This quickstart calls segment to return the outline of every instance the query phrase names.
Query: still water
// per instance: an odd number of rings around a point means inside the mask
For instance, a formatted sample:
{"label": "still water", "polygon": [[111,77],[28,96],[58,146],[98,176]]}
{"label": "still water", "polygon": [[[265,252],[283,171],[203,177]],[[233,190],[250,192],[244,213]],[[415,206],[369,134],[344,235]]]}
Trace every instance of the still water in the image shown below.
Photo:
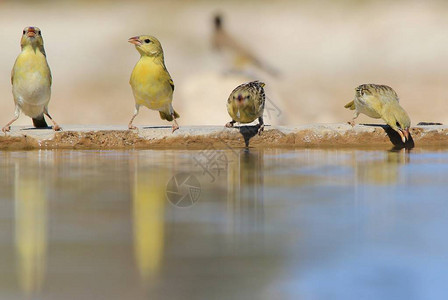
{"label": "still water", "polygon": [[143,150],[127,151],[36,151],[0,152],[0,299],[302,299],[445,299],[448,279],[448,152],[439,150],[388,151],[343,149],[337,150],[234,149],[219,151],[211,149],[201,151]]}

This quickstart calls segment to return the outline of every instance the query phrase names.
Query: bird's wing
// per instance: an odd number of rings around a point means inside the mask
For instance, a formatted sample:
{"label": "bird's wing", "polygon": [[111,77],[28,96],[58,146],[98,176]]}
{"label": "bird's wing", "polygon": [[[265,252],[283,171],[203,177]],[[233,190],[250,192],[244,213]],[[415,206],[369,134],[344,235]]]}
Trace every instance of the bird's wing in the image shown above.
{"label": "bird's wing", "polygon": [[382,96],[382,101],[386,103],[387,102],[395,102],[399,103],[399,99],[398,96],[394,90],[390,89],[385,94],[383,98]]}
{"label": "bird's wing", "polygon": [[258,101],[259,110],[263,110],[265,106],[265,94],[263,90],[262,90],[259,98]]}
{"label": "bird's wing", "polygon": [[11,71],[11,84],[13,84],[14,74],[14,67]]}
{"label": "bird's wing", "polygon": [[175,88],[174,83],[171,77],[170,76],[169,83],[172,89],[173,92]]}
{"label": "bird's wing", "polygon": [[52,83],[52,77],[50,69],[48,65],[48,63],[46,57],[46,53],[44,48],[41,44],[41,46],[39,46],[39,51],[43,54],[45,58],[45,62],[47,66],[49,75],[48,73],[49,79],[48,77],[50,84],[51,87]]}
{"label": "bird's wing", "polygon": [[264,91],[261,86],[256,85],[252,87],[250,93],[255,96],[256,96],[256,99],[254,99],[254,103],[255,109],[256,112],[260,112],[264,109],[265,103],[265,95]]}
{"label": "bird's wing", "polygon": [[174,84],[174,83],[166,67],[164,61],[162,64],[163,68],[166,73],[168,80],[169,83],[171,87],[173,92],[174,92],[175,87]]}
{"label": "bird's wing", "polygon": [[385,104],[381,99],[381,97],[377,97],[372,95],[365,95],[364,97],[360,97],[359,99],[368,109],[373,110],[377,114],[381,116],[382,115],[383,105]]}
{"label": "bird's wing", "polygon": [[391,87],[383,85],[369,85],[369,90],[368,94],[370,94],[376,96],[382,104],[390,103],[395,102],[399,102],[398,96],[397,94]]}
{"label": "bird's wing", "polygon": [[39,49],[42,54],[46,57],[46,53],[43,46],[41,46],[43,45],[39,46]]}

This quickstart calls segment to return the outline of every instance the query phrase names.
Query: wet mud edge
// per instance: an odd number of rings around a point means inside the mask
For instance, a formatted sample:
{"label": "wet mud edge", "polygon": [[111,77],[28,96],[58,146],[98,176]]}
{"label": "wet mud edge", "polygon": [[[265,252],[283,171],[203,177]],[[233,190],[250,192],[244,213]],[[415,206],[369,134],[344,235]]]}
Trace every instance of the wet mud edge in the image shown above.
{"label": "wet mud edge", "polygon": [[[214,149],[239,148],[245,147],[245,140],[249,142],[249,147],[260,148],[291,147],[297,148],[316,147],[354,147],[377,146],[392,146],[396,143],[400,143],[398,136],[383,126],[375,126],[365,130],[358,130],[350,129],[344,130],[309,126],[305,129],[290,129],[284,130],[275,128],[267,129],[259,135],[254,132],[250,133],[249,138],[241,128],[224,129],[220,130],[200,131],[196,135],[194,129],[184,133],[171,134],[166,131],[152,135],[156,130],[152,129],[150,133],[142,134],[145,130],[138,131],[122,130],[67,131],[51,133],[49,137],[41,137],[23,131],[19,134],[0,136],[0,150],[54,149],[200,149],[205,149],[213,147]],[[431,128],[417,127],[411,128],[411,135],[415,146],[448,146],[448,128],[444,126],[432,126]]]}

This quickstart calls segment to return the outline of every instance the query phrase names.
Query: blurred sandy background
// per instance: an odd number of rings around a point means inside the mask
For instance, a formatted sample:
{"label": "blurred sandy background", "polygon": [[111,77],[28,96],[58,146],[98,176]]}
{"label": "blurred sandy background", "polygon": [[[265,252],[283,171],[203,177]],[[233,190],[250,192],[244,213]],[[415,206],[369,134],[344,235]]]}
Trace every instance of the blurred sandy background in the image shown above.
{"label": "blurred sandy background", "polygon": [[[133,67],[139,58],[137,51],[126,41],[129,37],[141,34],[151,34],[158,37],[164,47],[166,64],[176,85],[173,104],[181,116],[179,125],[210,124],[225,124],[229,119],[225,106],[228,95],[235,86],[249,79],[241,75],[226,75],[227,65],[212,49],[210,43],[213,16],[217,11],[223,14],[225,28],[263,60],[281,71],[281,77],[272,77],[263,72],[252,73],[254,77],[267,82],[267,95],[281,110],[280,118],[272,114],[265,122],[269,124],[300,124],[318,122],[344,122],[351,118],[352,112],[345,110],[342,106],[353,98],[354,88],[361,83],[377,83],[390,85],[398,92],[402,104],[410,115],[414,125],[421,121],[448,122],[448,4],[441,1],[213,1],[43,1],[0,1],[1,46],[0,69],[0,122],[2,126],[13,117],[14,108],[10,84],[10,71],[20,50],[19,41],[24,26],[35,25],[42,29],[48,59],[53,75],[53,92],[49,110],[59,124],[127,124],[133,112],[134,102],[128,80]],[[143,108],[135,124],[169,124],[159,119],[158,113]],[[31,124],[31,119],[22,115],[17,124]],[[360,116],[360,122],[371,120]]]}

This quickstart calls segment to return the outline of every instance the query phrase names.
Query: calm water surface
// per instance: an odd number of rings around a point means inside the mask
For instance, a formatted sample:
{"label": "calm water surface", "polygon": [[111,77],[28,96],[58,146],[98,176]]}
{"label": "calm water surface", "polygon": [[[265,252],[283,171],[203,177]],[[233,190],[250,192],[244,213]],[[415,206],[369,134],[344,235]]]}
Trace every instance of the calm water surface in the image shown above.
{"label": "calm water surface", "polygon": [[303,299],[446,299],[448,276],[448,151],[420,150],[394,152],[374,150],[288,150],[272,149],[247,151],[240,149],[221,151],[210,149],[203,151],[38,151],[0,152],[0,299]]}

